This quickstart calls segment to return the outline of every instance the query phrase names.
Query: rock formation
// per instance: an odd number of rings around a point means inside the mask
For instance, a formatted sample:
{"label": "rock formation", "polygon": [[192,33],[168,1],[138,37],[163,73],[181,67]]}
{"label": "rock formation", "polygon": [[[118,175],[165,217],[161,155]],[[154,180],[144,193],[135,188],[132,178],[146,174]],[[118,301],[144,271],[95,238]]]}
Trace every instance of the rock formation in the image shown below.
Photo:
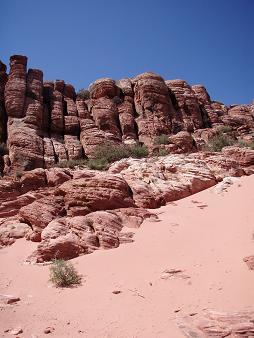
{"label": "rock formation", "polygon": [[[0,181],[0,246],[11,245],[16,239],[24,237],[28,240],[39,242],[38,248],[28,260],[35,262],[48,261],[55,257],[70,258],[102,248],[113,248],[124,242],[131,240],[131,234],[123,230],[124,226],[138,227],[145,218],[154,216],[143,208],[155,208],[212,186],[226,177],[254,174],[254,151],[246,147],[226,147],[220,152],[201,151],[206,143],[223,128],[230,131],[230,137],[241,140],[246,146],[254,140],[254,105],[243,105],[227,106],[211,99],[205,88],[200,85],[191,86],[184,80],[165,80],[157,74],[145,73],[130,79],[113,80],[106,78],[97,80],[89,86],[89,90],[83,90],[77,94],[73,86],[61,80],[43,82],[43,73],[36,69],[27,69],[27,57],[14,54],[10,59],[10,71],[7,76],[5,65],[0,61],[0,172],[3,177]],[[114,163],[104,172],[90,170],[86,167],[72,169],[55,167],[86,158],[93,158],[95,149],[104,143],[111,144],[114,149],[120,145],[146,144],[150,157],[143,159],[123,159]],[[163,142],[156,145],[156,138],[163,136]]]}
{"label": "rock formation", "polygon": [[[182,131],[196,134],[199,130],[211,130],[217,126],[224,125],[231,126],[235,133],[235,137],[242,137],[248,141],[253,140],[254,119],[253,114],[253,105],[244,105],[226,106],[221,103],[211,100],[205,88],[200,85],[191,86],[184,80],[165,80],[158,75],[153,73],[141,74],[131,79],[122,79],[117,81],[107,78],[97,80],[91,84],[85,95],[76,94],[74,87],[61,80],[43,82],[43,74],[40,70],[32,69],[27,70],[27,56],[15,55],[10,58],[10,72],[7,76],[5,64],[0,63],[0,142],[7,143],[9,155],[0,152],[0,171],[5,174],[19,172],[36,168],[47,168],[59,163],[93,156],[94,149],[102,143],[109,142],[116,145],[122,142],[127,144],[143,143],[152,148],[155,137],[163,134],[172,136]],[[169,152],[179,152],[179,148],[170,146]],[[182,152],[195,150],[185,146]]]}

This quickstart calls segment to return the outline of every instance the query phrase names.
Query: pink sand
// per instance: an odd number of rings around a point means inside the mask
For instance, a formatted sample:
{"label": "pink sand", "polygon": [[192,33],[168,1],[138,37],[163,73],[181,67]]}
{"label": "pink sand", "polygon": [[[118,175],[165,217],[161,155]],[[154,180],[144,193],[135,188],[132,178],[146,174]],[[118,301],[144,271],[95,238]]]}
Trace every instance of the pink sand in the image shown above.
{"label": "pink sand", "polygon": [[[0,337],[11,337],[4,330],[20,327],[24,330],[18,337],[43,337],[45,328],[49,326],[54,327],[54,332],[48,335],[54,337],[110,337],[117,338],[184,337],[176,324],[178,317],[183,317],[194,312],[200,313],[205,309],[213,309],[217,311],[239,311],[245,309],[253,309],[254,299],[254,271],[249,271],[242,258],[254,253],[253,233],[254,229],[254,176],[242,178],[223,194],[216,194],[212,188],[156,210],[161,222],[146,221],[136,232],[134,243],[126,244],[114,250],[98,251],[90,255],[83,256],[72,260],[77,269],[84,277],[82,286],[71,289],[55,289],[49,282],[49,266],[37,266],[23,264],[23,260],[34,250],[36,244],[19,239],[13,246],[0,250],[0,293],[18,296],[22,299],[17,305],[4,306],[0,312]],[[183,270],[182,275],[164,279],[168,275],[164,270],[174,268]],[[120,294],[112,294],[113,290],[121,290]]]}

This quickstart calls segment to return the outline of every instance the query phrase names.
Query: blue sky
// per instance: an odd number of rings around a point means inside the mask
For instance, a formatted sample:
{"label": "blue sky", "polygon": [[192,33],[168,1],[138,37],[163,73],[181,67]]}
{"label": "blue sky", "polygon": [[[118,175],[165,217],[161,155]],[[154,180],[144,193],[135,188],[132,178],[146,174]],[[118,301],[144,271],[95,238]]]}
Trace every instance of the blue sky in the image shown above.
{"label": "blue sky", "polygon": [[0,58],[6,64],[11,54],[23,54],[29,57],[29,67],[43,70],[45,80],[62,79],[74,85],[77,90],[86,87],[97,78],[106,77],[117,79],[124,77],[131,77],[146,71],[153,71],[168,79],[181,78],[186,80],[191,84],[201,83],[205,85],[212,98],[227,103],[250,103],[254,98],[254,0],[108,0],[42,0],[1,0],[0,38],[1,43]]}

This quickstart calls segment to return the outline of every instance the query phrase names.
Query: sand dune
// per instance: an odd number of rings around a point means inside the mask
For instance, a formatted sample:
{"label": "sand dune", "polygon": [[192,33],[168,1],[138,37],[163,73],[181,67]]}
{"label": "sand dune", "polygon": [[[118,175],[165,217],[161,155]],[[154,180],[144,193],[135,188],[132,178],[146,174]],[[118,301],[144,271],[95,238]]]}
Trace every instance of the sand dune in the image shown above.
{"label": "sand dune", "polygon": [[[20,326],[24,332],[18,337],[43,337],[45,328],[49,326],[55,329],[48,335],[54,337],[101,337],[126,338],[169,337],[176,338],[184,336],[177,323],[190,315],[203,313],[207,309],[229,312],[247,310],[254,310],[254,272],[249,270],[243,261],[243,257],[254,254],[253,234],[254,230],[254,176],[241,178],[224,193],[217,194],[214,187],[156,210],[159,217],[159,222],[145,221],[140,229],[135,230],[135,242],[123,245],[114,250],[98,251],[90,255],[82,256],[72,260],[76,268],[83,276],[83,286],[71,289],[55,289],[49,282],[49,266],[39,266],[23,264],[24,259],[36,248],[36,243],[25,243],[25,240],[19,240],[12,246],[0,250],[0,293],[18,296],[22,299],[15,305],[6,305],[1,307],[0,316],[1,337],[10,337],[9,332],[3,332]],[[116,295],[112,291],[122,291]]]}

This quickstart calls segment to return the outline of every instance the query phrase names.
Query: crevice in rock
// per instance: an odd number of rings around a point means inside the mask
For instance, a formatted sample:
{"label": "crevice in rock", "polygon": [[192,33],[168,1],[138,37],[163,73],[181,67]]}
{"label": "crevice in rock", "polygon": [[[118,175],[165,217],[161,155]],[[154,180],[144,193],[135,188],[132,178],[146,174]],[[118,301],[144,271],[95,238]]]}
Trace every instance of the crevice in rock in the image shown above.
{"label": "crevice in rock", "polygon": [[207,112],[202,105],[199,105],[201,113],[201,115],[203,123],[203,127],[206,128],[210,128],[212,127],[211,122],[209,116]]}

